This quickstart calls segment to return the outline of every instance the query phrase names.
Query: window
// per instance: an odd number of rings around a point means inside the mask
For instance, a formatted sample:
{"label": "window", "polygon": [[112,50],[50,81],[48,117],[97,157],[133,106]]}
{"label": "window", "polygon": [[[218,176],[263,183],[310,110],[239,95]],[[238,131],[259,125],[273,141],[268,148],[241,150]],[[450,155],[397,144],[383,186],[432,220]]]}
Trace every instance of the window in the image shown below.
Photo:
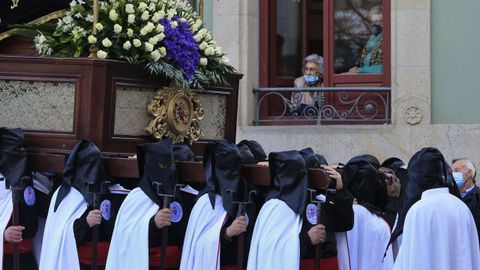
{"label": "window", "polygon": [[[302,76],[303,60],[306,56],[315,53],[323,57],[324,62],[323,87],[390,87],[390,0],[266,0],[260,2],[260,87],[292,87],[295,78]],[[268,99],[268,106],[259,107],[260,115],[266,116],[273,115],[284,109],[281,100],[273,96]],[[334,100],[336,94],[327,93],[326,99]]]}

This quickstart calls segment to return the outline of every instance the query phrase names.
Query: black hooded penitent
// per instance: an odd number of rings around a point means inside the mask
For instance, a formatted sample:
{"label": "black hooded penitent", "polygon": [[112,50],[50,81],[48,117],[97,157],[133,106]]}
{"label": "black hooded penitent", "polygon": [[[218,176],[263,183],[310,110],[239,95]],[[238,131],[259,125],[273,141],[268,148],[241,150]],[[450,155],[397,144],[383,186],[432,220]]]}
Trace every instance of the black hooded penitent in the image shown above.
{"label": "black hooded penitent", "polygon": [[68,156],[64,167],[63,182],[59,190],[55,203],[54,211],[56,211],[62,200],[67,196],[70,191],[70,188],[73,187],[81,192],[86,202],[91,206],[93,202],[93,194],[89,193],[88,185],[92,184],[96,187],[95,190],[100,190],[101,183],[106,180],[106,176],[101,153],[95,144],[87,140],[82,140],[75,145],[75,146]]}
{"label": "black hooded penitent", "polygon": [[293,151],[275,152],[270,153],[269,158],[269,164],[271,176],[271,183],[270,190],[266,196],[266,200],[273,199],[278,199],[284,201],[296,214],[302,214],[304,210],[307,196],[308,177],[304,159],[298,151],[292,150]]}
{"label": "black hooded penitent", "polygon": [[420,199],[423,192],[430,189],[442,187],[448,187],[451,194],[460,197],[460,195],[453,178],[450,167],[446,162],[441,152],[435,148],[427,147],[429,148],[423,148],[412,156],[408,165],[408,184],[405,193],[406,202],[399,214],[397,225],[390,240],[391,244],[403,231],[403,227],[407,213],[411,206]]}
{"label": "black hooded penitent", "polygon": [[9,188],[18,186],[19,182],[22,177],[31,177],[31,169],[24,141],[24,135],[22,129],[14,129],[0,128],[0,171],[6,180],[6,186]]}
{"label": "black hooded penitent", "polygon": [[345,166],[342,175],[344,185],[352,194],[359,204],[363,206],[376,215],[380,215],[382,211],[384,211],[387,200],[386,187],[385,181],[378,176],[378,169],[370,161],[363,156],[355,156]]}
{"label": "black hooded penitent", "polygon": [[215,197],[218,193],[222,198],[223,206],[230,217],[236,217],[238,209],[238,205],[232,203],[232,198],[241,201],[245,201],[247,189],[242,176],[242,156],[235,144],[227,140],[222,140],[218,141],[212,141],[206,146],[204,154],[204,166],[206,181],[206,189],[200,193],[199,197],[208,192],[209,199],[213,207],[215,207]]}

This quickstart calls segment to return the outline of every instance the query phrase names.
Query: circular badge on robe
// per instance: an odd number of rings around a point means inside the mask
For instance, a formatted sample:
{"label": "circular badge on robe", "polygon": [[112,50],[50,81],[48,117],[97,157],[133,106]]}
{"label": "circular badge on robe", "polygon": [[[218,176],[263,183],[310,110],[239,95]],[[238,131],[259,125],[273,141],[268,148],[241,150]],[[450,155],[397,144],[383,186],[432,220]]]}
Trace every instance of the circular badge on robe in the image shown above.
{"label": "circular badge on robe", "polygon": [[306,210],[306,215],[307,219],[310,224],[315,225],[317,224],[317,211],[318,209],[316,205],[312,203],[311,203],[307,205]]}
{"label": "circular badge on robe", "polygon": [[175,223],[179,222],[182,218],[183,216],[183,209],[180,203],[176,201],[172,201],[174,202],[171,202],[170,207],[172,210],[172,212],[171,221]]}
{"label": "circular badge on robe", "polygon": [[[249,223],[249,218],[247,213],[245,213],[246,224],[248,227]],[[237,219],[240,215],[239,212],[238,214],[237,212]]]}
{"label": "circular badge on robe", "polygon": [[24,189],[24,200],[27,206],[33,206],[35,203],[35,192],[33,188],[34,187],[28,186]]}
{"label": "circular badge on robe", "polygon": [[111,212],[111,203],[110,201],[106,199],[105,201],[104,199],[100,205],[100,209],[102,214],[103,219],[107,220],[107,222],[110,218]]}

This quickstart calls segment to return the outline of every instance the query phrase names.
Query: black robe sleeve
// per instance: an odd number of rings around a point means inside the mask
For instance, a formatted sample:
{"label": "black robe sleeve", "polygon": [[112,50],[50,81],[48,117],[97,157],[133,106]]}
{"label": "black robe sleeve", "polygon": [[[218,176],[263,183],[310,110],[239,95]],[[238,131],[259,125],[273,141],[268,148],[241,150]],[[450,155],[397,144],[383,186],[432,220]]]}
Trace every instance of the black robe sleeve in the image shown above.
{"label": "black robe sleeve", "polygon": [[[321,223],[325,225],[326,229],[326,241],[322,245],[322,258],[329,258],[337,256],[335,232],[344,232],[352,229],[354,220],[352,203],[353,205],[353,196],[346,189],[342,189],[331,195],[327,198],[332,202],[323,205],[322,212],[320,219]],[[313,258],[315,247],[311,242],[308,232],[314,225],[309,223],[305,216],[305,213],[303,213],[304,220],[300,234],[300,241],[301,257],[302,259]]]}
{"label": "black robe sleeve", "polygon": [[[20,199],[19,206],[19,221],[20,225],[26,227],[22,234],[23,239],[33,238],[37,232],[38,226],[38,216],[39,218],[37,207],[38,203],[38,199],[36,195],[38,192],[31,186],[29,186],[29,191],[34,193],[35,200],[32,205],[28,205],[25,200],[26,195],[25,194],[25,189],[20,191],[19,195]],[[11,226],[12,221],[11,219],[8,226]]]}
{"label": "black robe sleeve", "polygon": [[[113,233],[114,227],[115,222],[118,211],[122,203],[126,196],[117,194],[109,194],[102,198],[110,200],[111,204],[110,216],[108,220],[105,220],[102,216],[99,232],[99,241],[110,241]],[[92,211],[92,207],[88,207],[81,217],[75,220],[73,227],[74,227],[74,233],[77,245],[81,245],[87,242],[92,241],[92,234],[93,230],[88,224],[86,218],[89,212]]]}

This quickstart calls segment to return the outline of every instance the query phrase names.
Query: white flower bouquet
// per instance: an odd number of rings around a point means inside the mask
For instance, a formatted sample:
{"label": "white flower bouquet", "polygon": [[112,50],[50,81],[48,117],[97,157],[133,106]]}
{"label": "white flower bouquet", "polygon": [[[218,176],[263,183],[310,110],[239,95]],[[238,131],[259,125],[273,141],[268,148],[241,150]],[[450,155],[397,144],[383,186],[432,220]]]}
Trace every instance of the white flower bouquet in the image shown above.
{"label": "white flower bouquet", "polygon": [[98,23],[95,24],[96,34],[93,33],[93,0],[73,0],[70,4],[70,8],[55,26],[44,25],[22,26],[20,32],[27,33],[35,35],[34,42],[38,54],[44,56],[61,56],[86,57],[93,51],[98,58],[125,60],[133,64],[143,64],[150,73],[164,79],[169,79],[185,89],[201,87],[203,85],[226,85],[228,76],[235,72],[234,68],[228,64],[228,60],[222,50],[213,39],[209,31],[203,27],[203,22],[189,4],[181,0],[99,0],[99,12]]}

